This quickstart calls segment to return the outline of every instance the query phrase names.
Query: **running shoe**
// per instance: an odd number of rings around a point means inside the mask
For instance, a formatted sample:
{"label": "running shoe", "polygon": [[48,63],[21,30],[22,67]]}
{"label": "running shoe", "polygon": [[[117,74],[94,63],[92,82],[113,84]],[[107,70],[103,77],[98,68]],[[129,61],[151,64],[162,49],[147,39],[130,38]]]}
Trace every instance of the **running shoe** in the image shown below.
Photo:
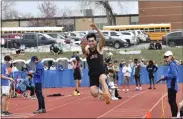
{"label": "running shoe", "polygon": [[78,96],[78,95],[77,91],[74,91],[74,96]]}
{"label": "running shoe", "polygon": [[110,104],[110,99],[109,95],[104,93],[103,96],[106,102],[106,104]]}

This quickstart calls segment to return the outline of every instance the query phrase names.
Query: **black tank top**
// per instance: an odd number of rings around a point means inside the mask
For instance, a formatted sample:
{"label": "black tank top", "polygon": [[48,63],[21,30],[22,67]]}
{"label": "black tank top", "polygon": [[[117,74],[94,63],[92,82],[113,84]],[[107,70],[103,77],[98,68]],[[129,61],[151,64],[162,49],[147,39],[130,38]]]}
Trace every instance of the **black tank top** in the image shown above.
{"label": "black tank top", "polygon": [[100,54],[97,50],[96,48],[93,52],[89,47],[89,52],[90,52],[87,57],[87,60],[89,72],[89,76],[92,75],[99,75],[103,73],[104,73],[104,68],[103,59],[103,55]]}
{"label": "black tank top", "polygon": [[74,69],[74,73],[78,73],[79,72],[80,74],[80,63],[76,61],[76,62],[73,63],[78,65],[76,65],[76,69]]}

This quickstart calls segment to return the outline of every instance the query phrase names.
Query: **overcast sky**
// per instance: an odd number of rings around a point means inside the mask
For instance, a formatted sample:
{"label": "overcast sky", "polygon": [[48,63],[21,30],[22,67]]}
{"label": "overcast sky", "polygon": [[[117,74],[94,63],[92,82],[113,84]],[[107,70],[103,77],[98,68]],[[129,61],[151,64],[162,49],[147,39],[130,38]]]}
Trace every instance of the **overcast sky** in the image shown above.
{"label": "overcast sky", "polygon": [[[121,14],[138,14],[138,1],[125,1],[121,2],[113,1],[109,3],[112,6],[113,10],[114,13]],[[36,17],[39,13],[40,15],[38,8],[37,10],[37,5],[41,3],[43,1],[31,1],[25,0],[23,1],[16,1],[14,8],[18,10],[19,12],[24,14],[26,13],[30,13]],[[78,1],[55,1],[55,2],[61,10],[62,9],[67,8],[71,10],[72,14],[72,16],[76,16],[80,15],[80,11],[83,7],[84,10],[86,8],[80,5],[84,2]],[[106,13],[104,11],[101,6],[100,8],[95,8],[94,11],[94,15],[102,15]],[[96,5],[91,5],[90,8],[92,8],[96,7]]]}

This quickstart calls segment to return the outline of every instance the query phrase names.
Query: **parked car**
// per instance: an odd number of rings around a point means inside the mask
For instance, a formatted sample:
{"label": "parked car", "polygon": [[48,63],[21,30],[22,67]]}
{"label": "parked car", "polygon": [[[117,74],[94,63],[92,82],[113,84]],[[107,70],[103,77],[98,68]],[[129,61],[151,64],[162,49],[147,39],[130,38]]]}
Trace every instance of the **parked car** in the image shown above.
{"label": "parked car", "polygon": [[[122,47],[128,47],[129,46],[127,42],[122,40],[119,38],[113,38],[104,34],[105,40],[105,46],[113,46],[114,48],[118,49]],[[95,32],[96,36],[96,40],[99,41],[100,39],[100,38],[98,33],[93,31],[94,34]],[[86,40],[86,36],[88,35],[85,35],[82,40],[82,41]],[[93,33],[91,32],[90,32],[88,33]]]}
{"label": "parked car", "polygon": [[[120,32],[114,31],[108,31],[106,30],[101,32],[106,35],[112,37],[110,38],[114,38],[117,39],[115,38],[122,40],[120,41],[127,42],[128,43],[126,47],[129,47],[130,46],[130,42],[127,38],[126,40],[125,38]],[[120,43],[117,43],[116,47],[118,47],[118,44]]]}
{"label": "parked car", "polygon": [[137,38],[132,32],[126,31],[121,31],[122,34],[125,39],[129,42],[131,43],[129,44],[135,44],[133,45],[138,44],[138,42]]}
{"label": "parked car", "polygon": [[74,31],[72,32],[65,32],[67,36],[77,37],[78,38],[82,38],[85,34],[80,32]]}
{"label": "parked car", "polygon": [[147,37],[146,39],[147,36],[140,30],[128,30],[131,32],[137,37],[138,42],[147,42]]}
{"label": "parked car", "polygon": [[183,31],[174,31],[176,32],[171,32],[162,37],[162,44],[165,45],[169,45],[171,47],[183,45]]}
{"label": "parked car", "polygon": [[[74,40],[74,44],[80,45],[81,43],[81,38],[76,36],[70,36],[65,33],[59,33],[66,38],[70,38],[70,39]],[[84,35],[83,34],[83,36],[84,36]]]}
{"label": "parked car", "polygon": [[7,45],[4,46],[8,46],[10,48],[15,47],[13,48],[18,48],[22,45],[25,45],[25,47],[35,47],[43,45],[48,45],[52,44],[56,42],[56,40],[50,36],[46,34],[40,33],[27,33],[23,34],[22,38],[16,39],[10,39],[6,41]]}
{"label": "parked car", "polygon": [[6,40],[7,39],[17,39],[22,38],[22,34],[18,33],[8,33],[6,34],[2,34],[4,35],[0,36]]}

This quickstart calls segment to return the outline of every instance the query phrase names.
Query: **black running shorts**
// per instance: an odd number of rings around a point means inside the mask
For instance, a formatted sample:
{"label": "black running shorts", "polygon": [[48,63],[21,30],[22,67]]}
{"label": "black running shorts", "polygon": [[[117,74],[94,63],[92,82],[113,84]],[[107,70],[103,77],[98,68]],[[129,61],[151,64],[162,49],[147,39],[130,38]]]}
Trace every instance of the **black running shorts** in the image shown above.
{"label": "black running shorts", "polygon": [[90,84],[90,88],[91,86],[95,86],[99,87],[99,78],[101,74],[99,75],[90,75],[89,78]]}

